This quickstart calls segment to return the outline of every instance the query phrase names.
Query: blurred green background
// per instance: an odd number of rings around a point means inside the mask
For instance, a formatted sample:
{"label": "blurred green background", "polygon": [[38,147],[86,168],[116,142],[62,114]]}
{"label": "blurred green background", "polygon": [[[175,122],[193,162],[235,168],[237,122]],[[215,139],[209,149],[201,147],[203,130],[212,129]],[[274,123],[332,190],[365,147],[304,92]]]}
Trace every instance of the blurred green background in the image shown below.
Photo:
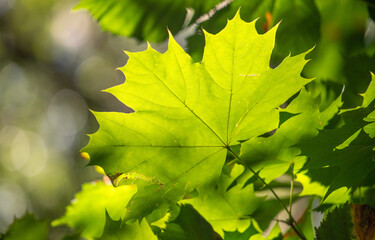
{"label": "blurred green background", "polygon": [[[84,167],[88,162],[80,157],[79,151],[89,140],[85,134],[95,132],[98,126],[89,109],[100,111],[131,111],[127,107],[116,101],[115,97],[99,91],[121,83],[125,80],[121,72],[114,69],[125,64],[127,57],[121,50],[136,51],[144,50],[147,45],[143,40],[114,35],[108,32],[103,32],[88,12],[70,10],[80,1],[76,0],[59,1],[55,0],[0,0],[0,233],[4,232],[15,217],[20,217],[29,211],[39,218],[52,220],[62,215],[66,206],[80,188],[81,184],[102,177],[91,167]],[[310,54],[313,59],[306,68],[304,74],[318,79],[308,87],[322,98],[322,109],[339,95],[344,85],[347,93],[344,97],[346,106],[356,106],[361,100],[358,94],[364,91],[370,80],[369,71],[375,71],[375,24],[371,17],[374,11],[372,1],[348,0],[257,0],[249,1],[235,0],[227,7],[220,11],[210,20],[201,25],[210,32],[215,33],[224,27],[227,18],[232,18],[240,5],[242,18],[248,21],[260,17],[258,22],[259,32],[265,31],[282,20],[276,42],[276,47],[271,65],[276,66],[290,51],[292,55],[305,51],[315,46],[315,50]],[[189,38],[182,33],[177,39],[198,61],[201,57],[203,44],[203,33],[198,27],[196,34]],[[206,12],[221,1],[209,1],[207,5],[199,6],[201,13]],[[161,51],[167,49],[164,42],[151,45]],[[148,6],[145,12],[154,10]],[[175,13],[166,11],[169,17]],[[181,10],[185,14],[185,5]],[[164,24],[161,29],[167,29]]]}
{"label": "blurred green background", "polygon": [[71,9],[76,5],[78,1],[36,0],[0,0],[0,233],[4,232],[15,217],[21,217],[27,212],[33,213],[40,219],[53,219],[61,216],[76,192],[80,190],[81,183],[102,177],[90,167],[84,167],[88,162],[79,156],[79,150],[89,141],[85,134],[95,132],[98,126],[89,110],[128,110],[108,94],[101,93],[100,90],[124,82],[124,75],[114,69],[125,64],[127,56],[120,50],[125,49],[141,50],[145,48],[145,44],[140,44],[136,41],[114,36],[109,33],[103,33],[86,11],[73,13]]}

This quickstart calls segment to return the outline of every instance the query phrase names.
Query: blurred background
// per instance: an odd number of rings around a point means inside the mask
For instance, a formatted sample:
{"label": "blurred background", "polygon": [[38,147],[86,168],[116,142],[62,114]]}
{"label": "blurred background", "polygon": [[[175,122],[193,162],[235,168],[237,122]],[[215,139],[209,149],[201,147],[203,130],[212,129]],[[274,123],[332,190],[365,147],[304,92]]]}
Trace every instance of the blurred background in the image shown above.
{"label": "blurred background", "polygon": [[127,111],[126,107],[117,102],[111,95],[99,91],[125,81],[121,72],[114,70],[126,63],[126,55],[121,51],[125,49],[137,51],[146,48],[146,44],[140,44],[135,40],[114,36],[109,33],[103,33],[87,12],[71,12],[77,1],[37,0],[0,0],[0,233],[4,232],[15,217],[21,217],[27,212],[33,213],[40,219],[53,219],[63,215],[65,208],[83,183],[101,177],[90,167],[85,167],[88,161],[80,157],[79,151],[88,141],[87,133],[93,133],[99,127],[88,109],[104,111]]}
{"label": "blurred background", "polygon": [[[79,0],[0,0],[0,233],[4,232],[15,217],[22,217],[26,211],[35,214],[37,218],[51,220],[63,215],[66,206],[80,189],[81,184],[102,177],[91,167],[85,167],[88,161],[80,157],[79,150],[89,142],[86,134],[96,132],[98,125],[89,109],[100,111],[131,111],[112,96],[99,91],[124,82],[124,75],[115,69],[126,64],[127,56],[121,50],[138,51],[146,49],[145,41],[115,35],[103,31],[87,11],[71,11]],[[248,1],[235,0],[232,4],[216,14],[208,21],[200,24],[211,33],[217,33],[242,5],[241,14],[246,21],[261,17],[258,23],[259,32],[266,31],[283,19],[276,41],[276,47],[271,65],[276,66],[291,50],[292,56],[316,46],[312,54],[313,59],[306,68],[304,75],[318,78],[309,88],[322,98],[323,108],[340,94],[343,86],[347,85],[346,105],[355,107],[361,100],[358,93],[364,91],[370,80],[369,71],[375,71],[375,23],[370,17],[375,12],[371,1],[349,0],[305,0],[303,4],[289,5],[290,2],[300,3],[302,1]],[[198,28],[196,34],[189,38],[183,34],[176,38],[192,55],[196,61],[202,56],[203,38],[202,31]],[[199,6],[203,14],[222,1],[213,0]],[[186,7],[181,7],[182,16],[168,12],[169,16],[185,19]],[[166,50],[166,43],[151,44],[160,51]],[[162,25],[163,37],[167,26]],[[193,23],[200,14],[193,17]],[[173,33],[178,33],[179,25]]]}

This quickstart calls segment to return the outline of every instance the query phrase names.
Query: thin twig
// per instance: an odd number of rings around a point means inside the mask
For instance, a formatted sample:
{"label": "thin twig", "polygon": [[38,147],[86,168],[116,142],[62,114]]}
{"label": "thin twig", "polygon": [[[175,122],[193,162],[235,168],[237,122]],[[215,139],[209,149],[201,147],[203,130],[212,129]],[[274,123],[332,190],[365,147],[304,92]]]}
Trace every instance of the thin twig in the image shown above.
{"label": "thin twig", "polygon": [[219,3],[212,9],[207,13],[201,16],[192,24],[197,26],[203,23],[204,22],[209,20],[216,12],[221,10],[222,9],[226,7],[232,2],[235,0],[225,0]]}
{"label": "thin twig", "polygon": [[230,5],[234,0],[223,0],[223,1],[219,3],[213,8],[206,13],[198,17],[196,21],[186,28],[190,29],[189,30],[189,32],[195,32],[198,26],[212,18],[216,13],[217,12],[221,10]]}

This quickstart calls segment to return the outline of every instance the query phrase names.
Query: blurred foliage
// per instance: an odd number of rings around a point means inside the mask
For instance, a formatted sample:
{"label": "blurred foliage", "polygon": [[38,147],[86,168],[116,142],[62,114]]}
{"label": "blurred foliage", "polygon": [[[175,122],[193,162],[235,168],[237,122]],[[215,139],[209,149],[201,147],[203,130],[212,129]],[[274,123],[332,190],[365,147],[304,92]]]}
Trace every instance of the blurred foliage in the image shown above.
{"label": "blurred foliage", "polygon": [[[226,25],[228,19],[232,17],[235,13],[240,8],[242,18],[247,21],[251,21],[257,18],[260,18],[257,23],[258,30],[261,34],[267,31],[277,24],[281,22],[276,38],[276,45],[273,54],[273,58],[271,65],[275,66],[291,52],[294,55],[304,52],[314,46],[319,39],[320,16],[316,6],[313,0],[257,0],[251,1],[243,0],[233,1],[231,5],[216,14],[208,21],[201,24],[202,28],[211,33],[216,33]],[[188,48],[192,55],[194,60],[199,61],[203,53],[204,39],[202,34],[197,34],[189,38]]]}
{"label": "blurred foliage", "polygon": [[[80,188],[81,183],[100,177],[92,168],[85,168],[87,161],[80,158],[79,151],[89,139],[83,134],[95,131],[97,124],[87,109],[130,111],[125,107],[108,94],[100,93],[100,90],[125,81],[123,75],[115,71],[115,67],[123,64],[127,57],[121,52],[122,48],[143,49],[146,44],[140,44],[133,40],[116,38],[101,33],[84,13],[71,13],[71,9],[76,3],[72,1],[47,1],[33,0],[23,1],[1,0],[0,7],[0,183],[0,233],[5,232],[15,216],[19,218],[27,211],[33,213],[39,218],[51,220],[62,215],[65,207]],[[50,239],[58,238],[66,228],[59,227],[52,229]]]}
{"label": "blurred foliage", "polygon": [[121,1],[113,0],[81,0],[74,9],[88,9],[94,18],[98,20],[103,29],[110,31],[115,34],[119,34],[130,37],[135,37],[141,40],[145,40],[153,42],[162,41],[168,36],[166,29],[167,27],[174,34],[178,32],[183,26],[187,9],[194,11],[194,16],[191,20],[207,12],[221,1],[219,0],[207,0],[203,1],[197,0],[165,0],[163,1],[149,0],[138,1],[134,0],[125,0]]}
{"label": "blurred foliage", "polygon": [[0,234],[0,239],[3,240],[44,240],[48,239],[47,232],[48,234],[48,226],[47,222],[37,221],[32,214],[25,214],[22,218],[18,219],[17,220],[16,218],[7,231],[4,235]]}
{"label": "blurred foliage", "polygon": [[[332,0],[328,1],[322,0],[315,0],[321,16],[321,38],[317,44],[316,49],[311,56],[312,60],[305,73],[308,77],[316,77],[318,81],[312,86],[312,90],[316,88],[324,101],[323,106],[337,97],[345,84],[345,93],[343,97],[344,106],[353,107],[361,104],[361,100],[358,94],[364,92],[370,80],[370,71],[375,71],[374,66],[375,58],[373,53],[374,39],[370,39],[367,33],[375,30],[371,28],[372,20],[368,18],[368,13],[367,6],[363,1],[343,0]],[[322,84],[324,87],[315,86]]]}

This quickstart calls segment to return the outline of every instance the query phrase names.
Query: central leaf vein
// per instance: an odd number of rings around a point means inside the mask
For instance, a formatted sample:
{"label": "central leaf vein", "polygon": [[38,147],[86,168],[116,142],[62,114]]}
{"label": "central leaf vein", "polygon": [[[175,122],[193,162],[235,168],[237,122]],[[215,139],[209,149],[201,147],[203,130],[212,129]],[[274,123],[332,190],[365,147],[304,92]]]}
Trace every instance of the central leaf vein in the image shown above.
{"label": "central leaf vein", "polygon": [[183,101],[164,83],[160,77],[155,74],[155,72],[150,69],[142,62],[136,58],[135,59],[142,65],[156,77],[170,93],[184,105],[195,117],[211,131],[223,144],[225,146],[226,144],[216,132],[202,119]]}

